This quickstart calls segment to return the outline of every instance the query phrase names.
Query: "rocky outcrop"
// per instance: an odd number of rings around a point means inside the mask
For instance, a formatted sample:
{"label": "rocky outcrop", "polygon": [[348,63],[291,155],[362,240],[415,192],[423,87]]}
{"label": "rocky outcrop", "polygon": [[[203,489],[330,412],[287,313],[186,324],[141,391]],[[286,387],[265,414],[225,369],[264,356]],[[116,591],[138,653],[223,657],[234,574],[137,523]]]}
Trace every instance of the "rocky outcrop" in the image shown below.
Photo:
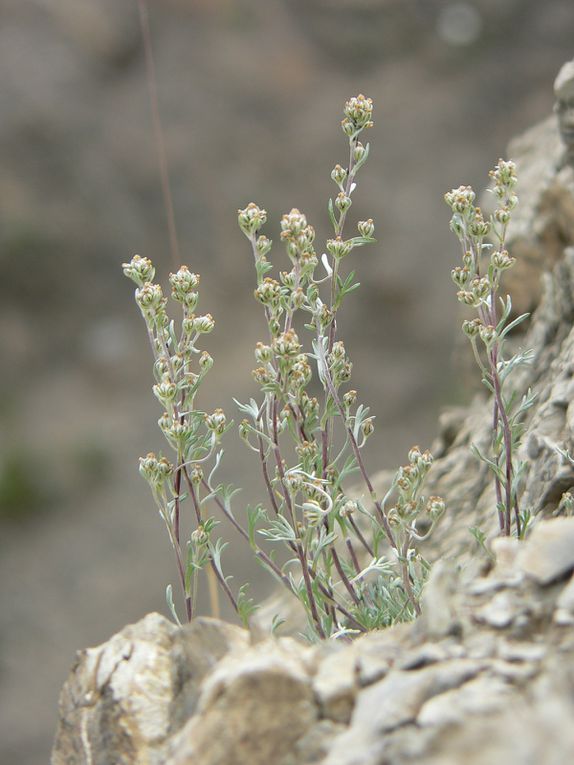
{"label": "rocky outcrop", "polygon": [[60,705],[60,723],[52,760],[53,765],[136,763],[176,765],[371,765],[415,762],[436,765],[527,765],[561,765],[574,755],[574,576],[574,518],[556,518],[537,525],[526,543],[500,538],[492,545],[498,561],[491,570],[459,569],[453,564],[437,562],[425,594],[423,613],[417,622],[366,635],[351,644],[326,643],[311,647],[286,637],[254,643],[247,632],[215,620],[199,619],[188,627],[177,628],[156,613],[123,630],[104,645],[81,653],[63,690]]}

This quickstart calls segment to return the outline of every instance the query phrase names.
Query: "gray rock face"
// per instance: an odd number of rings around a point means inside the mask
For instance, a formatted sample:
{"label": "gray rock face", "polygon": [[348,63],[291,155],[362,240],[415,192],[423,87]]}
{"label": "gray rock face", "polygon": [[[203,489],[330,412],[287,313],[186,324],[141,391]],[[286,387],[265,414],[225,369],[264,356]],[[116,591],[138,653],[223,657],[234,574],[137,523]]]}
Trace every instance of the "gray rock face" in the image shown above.
{"label": "gray rock face", "polygon": [[555,616],[572,612],[572,582],[545,576],[543,581],[532,576],[532,561],[557,560],[551,544],[556,538],[569,539],[574,532],[574,517],[542,521],[514,560],[513,569],[495,567],[482,578],[464,570],[449,591],[449,612],[458,629],[439,636],[425,614],[442,605],[440,588],[430,589],[425,602],[425,613],[420,621],[365,636],[348,645],[327,643],[311,647],[289,638],[269,639],[251,645],[249,633],[215,620],[200,619],[189,627],[177,628],[155,613],[125,629],[102,646],[82,652],[62,692],[59,727],[52,760],[53,765],[89,763],[164,763],[168,765],[311,765],[376,765],[380,763],[470,763],[474,765],[517,765],[567,763],[574,755],[574,637],[571,628]]}
{"label": "gray rock face", "polygon": [[[491,480],[469,451],[470,443],[489,445],[491,412],[489,403],[478,397],[467,412],[446,417],[427,491],[448,498],[448,511],[424,553],[435,564],[423,598],[423,613],[416,622],[363,636],[353,643],[306,645],[289,638],[271,639],[208,618],[179,629],[154,613],[124,630],[103,645],[80,653],[60,696],[60,720],[52,757],[53,765],[161,764],[170,765],[404,765],[410,763],[429,765],[562,765],[574,760],[574,537],[574,518],[565,516],[561,493],[574,487],[574,469],[562,453],[574,443],[574,248],[558,248],[559,236],[552,243],[553,272],[544,278],[544,295],[528,333],[520,342],[535,351],[535,362],[516,376],[513,385],[519,397],[532,387],[539,397],[528,418],[521,456],[527,461],[522,500],[534,518],[527,542],[495,538],[497,524]],[[547,123],[516,144],[529,187],[526,197],[528,213],[514,230],[513,248],[534,244],[544,254],[559,215],[561,231],[574,231],[574,200],[570,167],[560,167],[557,128]],[[491,542],[491,557],[478,550],[467,530],[480,525]]]}

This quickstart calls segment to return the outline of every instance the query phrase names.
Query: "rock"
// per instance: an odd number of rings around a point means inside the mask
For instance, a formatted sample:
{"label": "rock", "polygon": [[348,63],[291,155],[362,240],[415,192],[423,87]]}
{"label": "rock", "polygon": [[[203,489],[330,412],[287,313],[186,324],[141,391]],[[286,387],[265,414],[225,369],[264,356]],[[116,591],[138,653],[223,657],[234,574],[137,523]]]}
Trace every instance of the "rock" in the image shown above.
{"label": "rock", "polygon": [[511,703],[513,694],[511,686],[503,680],[493,677],[480,676],[459,687],[432,698],[424,703],[417,717],[417,723],[422,726],[439,726],[460,724],[469,716],[495,713],[504,708],[506,704]]}
{"label": "rock", "polygon": [[492,627],[499,629],[508,627],[515,621],[519,613],[517,606],[508,592],[500,592],[493,597],[489,602],[479,609],[476,616],[477,620],[485,623]]}
{"label": "rock", "polygon": [[574,570],[574,518],[557,518],[534,528],[530,537],[519,554],[517,564],[527,575],[542,585],[546,585]]}
{"label": "rock", "polygon": [[309,650],[287,639],[257,645],[238,655],[230,655],[221,662],[205,683],[199,702],[198,714],[191,718],[172,743],[173,765],[219,765],[224,762],[228,765],[265,765],[286,763],[295,756],[297,741],[310,731],[318,716],[306,660]]}
{"label": "rock", "polygon": [[442,665],[425,668],[415,672],[394,671],[381,681],[368,688],[361,694],[355,707],[351,726],[379,733],[390,731],[415,720],[423,703],[430,698],[462,684],[477,674],[481,668],[480,663],[464,659],[450,661]]}
{"label": "rock", "polygon": [[457,632],[459,625],[455,605],[456,584],[458,576],[455,568],[451,563],[444,561],[438,561],[433,568],[422,597],[422,618],[425,628],[431,636],[438,639]]}
{"label": "rock", "polygon": [[342,650],[342,646],[334,646],[334,650],[322,660],[316,674],[313,679],[313,687],[321,712],[321,716],[336,722],[348,723],[352,712],[358,687],[357,656],[358,651]]}
{"label": "rock", "polygon": [[137,624],[127,627],[102,646],[81,652],[60,697],[60,717],[52,761],[53,765],[96,761],[104,750],[108,762],[119,763],[147,762],[151,765],[164,762],[168,738],[193,712],[197,704],[199,684],[213,666],[229,651],[247,643],[246,633],[238,628],[210,619],[200,619],[181,630],[158,614],[150,614]]}

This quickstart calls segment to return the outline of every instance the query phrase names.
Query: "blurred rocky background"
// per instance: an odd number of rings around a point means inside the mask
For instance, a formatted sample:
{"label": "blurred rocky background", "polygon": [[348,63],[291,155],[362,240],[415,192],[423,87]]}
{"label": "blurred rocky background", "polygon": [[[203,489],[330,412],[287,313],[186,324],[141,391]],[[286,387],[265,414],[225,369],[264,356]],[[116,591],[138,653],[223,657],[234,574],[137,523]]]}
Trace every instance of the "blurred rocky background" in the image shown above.
{"label": "blurred rocky background", "polygon": [[[236,209],[254,199],[269,211],[268,235],[277,240],[279,216],[295,205],[305,212],[323,240],[329,231],[325,200],[334,192],[329,170],[345,158],[345,139],[338,126],[345,99],[361,91],[375,100],[375,126],[370,132],[371,158],[360,176],[353,213],[376,220],[379,245],[352,256],[363,287],[349,301],[340,326],[354,362],[354,384],[378,418],[368,459],[372,471],[399,463],[412,443],[430,444],[441,405],[465,400],[465,390],[450,365],[458,307],[448,273],[459,257],[442,194],[463,182],[479,187],[513,135],[551,113],[552,83],[563,61],[572,58],[573,7],[570,0],[477,0],[473,3],[423,0],[147,0],[182,259],[202,275],[201,310],[213,312],[218,324],[207,345],[216,362],[202,406],[222,406],[237,419],[232,398],[245,399],[254,393],[252,349],[265,327],[252,295],[251,255],[236,225]],[[151,121],[136,0],[0,0],[0,267],[0,762],[34,765],[46,762],[56,722],[57,696],[76,649],[101,642],[124,625],[164,606],[165,583],[175,580],[169,542],[136,466],[139,454],[161,448],[145,330],[119,265],[135,252],[151,257],[164,277],[171,267]],[[241,501],[257,497],[258,481],[252,456],[231,432],[227,440],[226,480],[245,486]],[[259,597],[270,585],[242,547],[227,563],[239,580],[250,579]]]}

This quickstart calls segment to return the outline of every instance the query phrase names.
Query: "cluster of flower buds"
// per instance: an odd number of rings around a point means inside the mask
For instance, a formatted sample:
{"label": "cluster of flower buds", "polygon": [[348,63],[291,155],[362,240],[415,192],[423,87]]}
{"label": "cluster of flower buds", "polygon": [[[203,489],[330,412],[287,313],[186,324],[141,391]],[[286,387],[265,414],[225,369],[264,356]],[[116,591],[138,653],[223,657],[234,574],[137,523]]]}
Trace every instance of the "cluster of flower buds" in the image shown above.
{"label": "cluster of flower buds", "polygon": [[174,466],[164,457],[157,458],[155,454],[150,452],[144,457],[139,457],[139,472],[150,485],[153,489],[157,489],[173,476]]}
{"label": "cluster of flower buds", "polygon": [[327,362],[332,376],[333,384],[336,388],[341,384],[350,381],[352,370],[352,364],[348,359],[343,341],[336,341],[333,345],[332,349],[327,358]]}
{"label": "cluster of flower buds", "polygon": [[432,455],[428,450],[423,452],[418,446],[413,446],[408,454],[409,464],[400,468],[397,472],[395,479],[395,484],[398,490],[398,494],[395,507],[388,511],[387,517],[390,523],[394,525],[410,524],[423,508],[430,514],[432,519],[436,520],[444,510],[444,501],[438,497],[432,497],[427,501],[420,494],[423,481],[431,466],[433,461]]}
{"label": "cluster of flower buds", "polygon": [[301,441],[296,445],[295,449],[298,456],[301,461],[301,469],[308,473],[315,472],[317,460],[319,456],[319,449],[316,441]]}
{"label": "cluster of flower buds", "polygon": [[355,404],[357,400],[357,391],[353,389],[353,390],[348,391],[344,394],[343,398],[343,402],[344,406],[347,410],[347,411],[351,409]]}
{"label": "cluster of flower buds", "polygon": [[272,342],[272,348],[275,355],[281,359],[292,359],[301,353],[302,347],[297,335],[293,329],[290,329],[274,338]]}
{"label": "cluster of flower buds", "polygon": [[351,241],[342,240],[340,236],[335,238],[327,240],[326,246],[328,251],[335,259],[340,260],[345,257],[351,252],[353,245]]}
{"label": "cluster of flower buds", "polygon": [[224,411],[220,408],[216,408],[212,414],[205,414],[205,421],[206,427],[218,437],[224,433],[226,425],[226,417]]}
{"label": "cluster of flower buds", "polygon": [[199,524],[195,530],[191,534],[191,542],[195,548],[203,548],[207,546],[209,542],[209,534],[207,533],[203,524]]}
{"label": "cluster of flower buds", "polygon": [[426,506],[426,511],[430,517],[431,521],[435,521],[442,516],[446,508],[446,505],[444,499],[438,496],[430,496],[427,501]]}
{"label": "cluster of flower buds", "polygon": [[344,518],[348,517],[354,514],[358,511],[358,504],[356,500],[347,499],[342,505],[339,511],[339,515]]}
{"label": "cluster of flower buds", "polygon": [[444,199],[453,212],[462,215],[467,214],[470,210],[474,210],[474,206],[475,194],[471,186],[461,186],[446,193]]}
{"label": "cluster of flower buds", "polygon": [[304,354],[299,354],[290,368],[288,372],[287,381],[287,385],[290,392],[295,394],[298,399],[299,397],[299,393],[310,383],[312,376],[312,370],[306,357]]}
{"label": "cluster of flower buds", "polygon": [[344,112],[344,118],[341,123],[344,132],[347,136],[351,137],[357,134],[365,128],[369,128],[373,126],[372,116],[373,106],[373,102],[371,98],[367,98],[362,94],[350,99],[345,103]]}
{"label": "cluster of flower buds", "polygon": [[518,197],[513,193],[518,181],[516,174],[516,166],[514,162],[500,159],[495,168],[489,174],[494,183],[494,187],[493,191],[498,200],[503,201],[503,209],[511,210],[518,204]]}
{"label": "cluster of flower buds", "polygon": [[129,263],[122,263],[123,274],[136,283],[137,286],[141,287],[146,283],[152,283],[156,272],[151,261],[147,258],[143,258],[136,254]]}
{"label": "cluster of flower buds", "polygon": [[299,401],[299,405],[303,416],[306,422],[311,423],[315,423],[319,417],[320,407],[318,399],[315,397],[311,397],[305,392],[303,392]]}
{"label": "cluster of flower buds", "polygon": [[294,207],[290,212],[282,216],[281,225],[281,239],[285,242],[288,255],[293,262],[301,261],[306,264],[310,263],[316,266],[316,258],[313,247],[313,243],[315,236],[315,232],[313,227],[307,223],[306,216]]}
{"label": "cluster of flower buds", "polygon": [[260,258],[264,259],[271,249],[272,245],[272,241],[268,239],[265,235],[260,235],[256,241],[256,250],[257,254]]}
{"label": "cluster of flower buds", "polygon": [[491,263],[494,268],[500,271],[506,270],[510,268],[515,264],[516,258],[510,256],[507,250],[503,249],[494,251],[491,257]]}
{"label": "cluster of flower buds", "polygon": [[476,239],[481,239],[488,235],[491,225],[488,221],[485,221],[482,212],[480,208],[475,208],[474,214],[469,223],[469,232],[472,237]]}
{"label": "cluster of flower buds", "polygon": [[283,484],[287,490],[293,497],[297,494],[302,491],[304,483],[303,478],[299,472],[293,470],[289,470],[284,475],[282,480]]}
{"label": "cluster of flower buds", "polygon": [[396,484],[399,490],[400,496],[406,500],[411,500],[416,494],[421,483],[432,464],[433,459],[431,453],[427,450],[422,453],[418,446],[413,446],[408,454],[409,464],[398,469],[396,479]]}
{"label": "cluster of flower buds", "polygon": [[170,378],[167,373],[160,382],[154,385],[152,389],[154,394],[160,403],[165,407],[169,409],[171,408],[177,396],[178,391],[177,386]]}
{"label": "cluster of flower buds", "polygon": [[143,286],[137,289],[135,295],[136,301],[141,310],[144,315],[151,315],[163,312],[166,302],[160,285],[148,282],[145,282]]}
{"label": "cluster of flower buds", "polygon": [[179,302],[186,303],[188,294],[196,290],[199,285],[200,279],[199,275],[191,272],[187,266],[182,265],[177,272],[169,274],[169,280],[172,292],[171,293],[173,299]]}
{"label": "cluster of flower buds", "polygon": [[462,303],[470,306],[477,307],[484,303],[488,302],[490,297],[492,286],[490,279],[487,277],[475,277],[468,286],[468,289],[460,290],[457,294],[458,300]]}
{"label": "cluster of flower buds", "polygon": [[281,298],[282,292],[280,283],[269,277],[263,278],[263,280],[254,291],[255,298],[264,305],[273,309],[278,307]]}
{"label": "cluster of flower buds", "polygon": [[265,223],[267,219],[267,214],[265,210],[258,207],[255,203],[251,202],[244,210],[238,210],[238,219],[239,227],[248,238],[253,237]]}

